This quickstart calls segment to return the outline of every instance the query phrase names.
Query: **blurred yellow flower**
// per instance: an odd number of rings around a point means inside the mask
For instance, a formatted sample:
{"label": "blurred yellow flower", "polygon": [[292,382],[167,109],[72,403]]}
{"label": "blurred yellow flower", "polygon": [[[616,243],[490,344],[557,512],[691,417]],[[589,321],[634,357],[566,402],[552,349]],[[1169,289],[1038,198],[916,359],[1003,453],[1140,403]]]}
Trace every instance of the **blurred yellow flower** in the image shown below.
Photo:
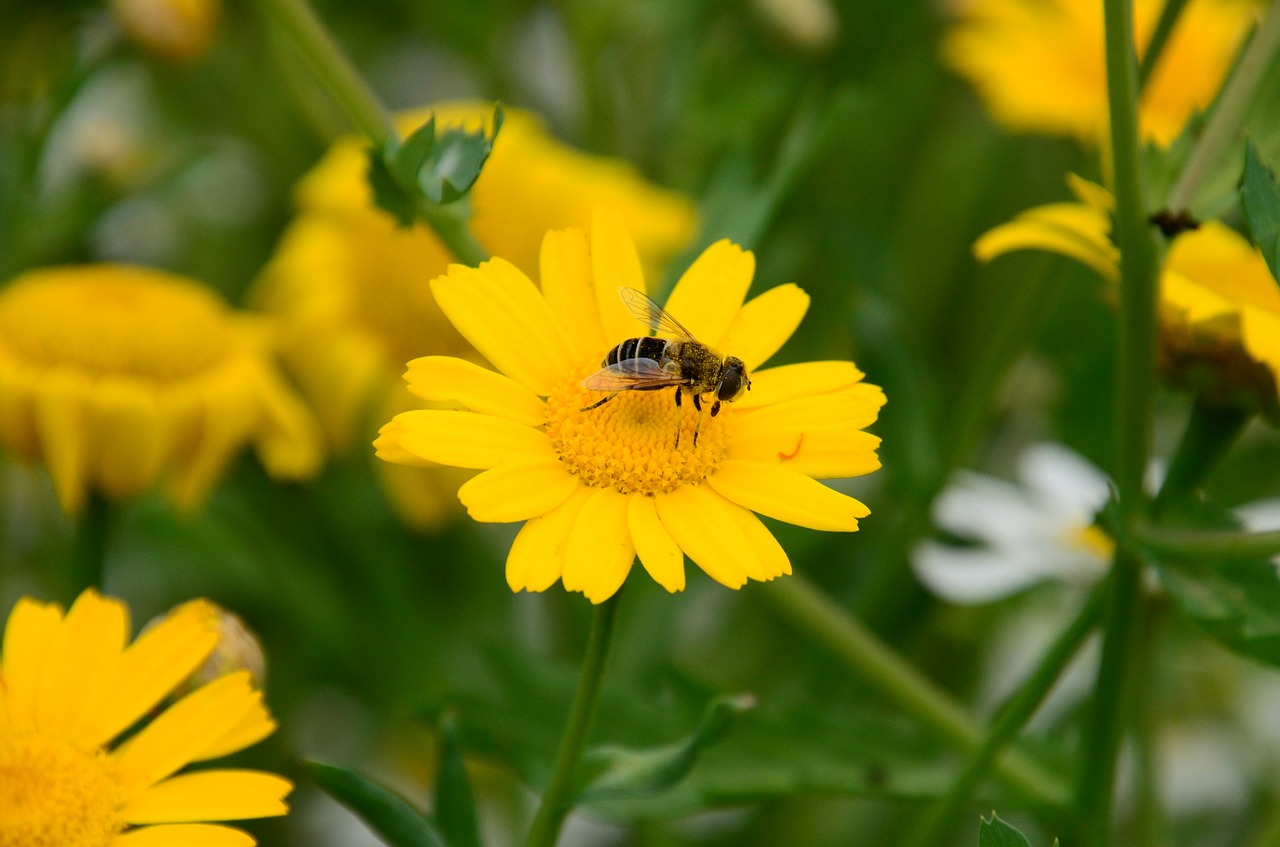
{"label": "blurred yellow flower", "polygon": [[427,400],[453,402],[463,410],[417,410],[398,414],[383,430],[375,445],[381,459],[409,465],[429,462],[483,470],[457,492],[473,519],[489,522],[525,522],[507,558],[507,581],[513,590],[544,591],[558,580],[598,604],[618,591],[637,556],[653,579],[671,592],[685,587],[684,554],[717,581],[732,588],[790,573],[788,556],[755,513],[826,531],[855,531],[868,508],[816,480],[866,474],[878,468],[878,438],[862,430],[874,422],[885,395],[849,362],[812,362],[756,371],[792,335],[808,307],[809,297],[793,284],[781,285],[743,304],[754,273],[754,256],[725,240],[708,248],[681,277],[666,306],[701,341],[745,361],[753,388],[715,416],[673,403],[673,391],[623,391],[603,407],[583,409],[605,396],[580,385],[616,343],[646,332],[617,297],[618,286],[645,290],[641,261],[621,222],[603,212],[595,217],[590,238],[576,228],[549,232],[542,245],[540,289],[512,263],[496,258],[474,269],[456,265],[430,284],[442,311],[498,372],[458,358],[431,356],[409,362],[409,389]]}
{"label": "blurred yellow flower", "polygon": [[[1015,131],[1071,135],[1087,143],[1103,144],[1108,122],[1102,3],[1097,0],[974,0],[959,5],[959,19],[942,42],[944,61],[973,84],[997,121]],[[1172,142],[1193,114],[1204,109],[1213,101],[1256,14],[1257,4],[1248,0],[1189,0],[1143,92],[1139,105],[1141,137],[1163,147]],[[1133,0],[1135,34],[1140,56],[1148,43],[1164,3],[1160,0]]]}
{"label": "blurred yellow flower", "polygon": [[191,508],[206,494],[230,458],[251,440],[270,473],[293,479],[314,473],[321,458],[321,443],[313,419],[270,362],[263,320],[233,313],[208,289],[184,277],[141,267],[101,264],[38,269],[19,276],[0,292],[0,444],[18,456],[46,465],[64,510],[78,513],[90,488],[114,500],[144,492],[163,477],[176,504]]}
{"label": "blurred yellow flower", "polygon": [[[284,318],[287,329],[285,355],[335,447],[347,447],[394,413],[422,406],[398,381],[407,360],[426,353],[479,359],[436,306],[425,283],[444,272],[453,257],[425,225],[403,230],[373,204],[367,180],[367,144],[355,138],[339,141],[298,186],[298,215],[285,234],[257,289],[259,304]],[[536,274],[540,239],[549,228],[588,225],[595,208],[615,210],[634,233],[645,268],[654,270],[691,239],[695,224],[695,207],[685,197],[646,183],[628,164],[578,152],[548,135],[535,115],[509,108],[489,160],[468,198],[474,211],[471,228],[488,252],[505,257],[526,273]],[[426,528],[447,519],[457,505],[453,493],[464,477],[458,473],[429,473],[385,466],[382,472],[394,501],[408,522]],[[462,127],[476,132],[492,117],[492,105],[478,103],[444,104],[400,116],[398,126],[406,134],[435,114],[437,127]]]}
{"label": "blurred yellow flower", "polygon": [[[276,727],[246,671],[224,675],[161,709],[162,702],[205,661],[219,639],[216,630],[194,609],[181,609],[130,644],[127,607],[90,589],[80,596],[65,615],[59,607],[23,598],[13,609],[5,628],[0,696],[0,845],[6,847],[247,847],[256,841],[241,830],[209,822],[284,815],[291,783],[271,773],[217,768],[174,776],[182,767],[237,752],[268,736]],[[140,722],[144,723],[122,743],[111,743]]]}
{"label": "blurred yellow flower", "polygon": [[115,20],[128,37],[149,53],[170,61],[185,62],[200,58],[209,49],[221,11],[221,0],[111,0],[110,5]]}
{"label": "blurred yellow flower", "polygon": [[[1175,237],[1165,257],[1160,282],[1160,365],[1174,383],[1199,391],[1213,403],[1261,407],[1275,418],[1280,412],[1276,397],[1280,387],[1280,291],[1261,253],[1240,234],[1219,222],[1211,221]],[[1119,252],[1110,239],[1112,198],[1102,187],[1072,177],[1072,186],[1082,202],[1055,204],[1034,208],[983,235],[973,247],[982,262],[1017,249],[1043,249],[1065,255],[1087,264],[1113,283],[1119,279]]]}

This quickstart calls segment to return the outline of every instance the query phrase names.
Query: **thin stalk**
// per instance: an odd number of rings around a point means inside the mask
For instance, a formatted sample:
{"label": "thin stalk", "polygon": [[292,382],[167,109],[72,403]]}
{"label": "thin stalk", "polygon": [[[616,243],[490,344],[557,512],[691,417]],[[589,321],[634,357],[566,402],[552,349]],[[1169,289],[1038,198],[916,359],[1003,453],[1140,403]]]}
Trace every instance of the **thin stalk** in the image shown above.
{"label": "thin stalk", "polygon": [[[1137,761],[1137,787],[1133,813],[1130,842],[1137,847],[1159,847],[1169,842],[1159,797],[1160,753],[1158,742],[1158,702],[1150,685],[1134,686],[1131,690],[1135,732],[1134,745]],[[1139,636],[1135,638],[1133,663],[1144,678],[1151,678],[1156,660],[1156,650],[1161,634],[1163,616],[1159,598],[1144,596],[1137,606]]]}
{"label": "thin stalk", "polygon": [[554,847],[565,818],[569,812],[574,775],[578,767],[599,698],[610,641],[614,627],[620,594],[596,606],[581,673],[564,734],[558,750],[551,778],[526,840],[526,847]]}
{"label": "thin stalk", "polygon": [[973,752],[946,794],[935,802],[908,844],[912,847],[930,847],[943,842],[946,828],[960,809],[969,799],[997,757],[1024,727],[1048,694],[1066,666],[1099,620],[1105,594],[1101,587],[1094,590],[1074,620],[1063,630],[1016,692],[1002,706],[991,723],[985,739]]}
{"label": "thin stalk", "polygon": [[1250,533],[1228,530],[1197,530],[1168,528],[1156,526],[1141,526],[1131,531],[1135,543],[1157,556],[1192,560],[1259,559],[1280,555],[1280,531]]}
{"label": "thin stalk", "polygon": [[90,492],[83,511],[77,519],[67,571],[64,598],[69,605],[86,588],[102,588],[109,530],[111,507],[105,498],[97,492]]}
{"label": "thin stalk", "polygon": [[[809,635],[825,646],[855,672],[941,736],[967,751],[978,749],[984,738],[984,730],[963,708],[817,588],[799,576],[794,575],[759,587],[759,593]],[[1007,785],[1035,803],[1048,806],[1062,806],[1069,799],[1069,789],[1059,779],[1017,750],[1005,752],[996,765],[996,772]]]}
{"label": "thin stalk", "polygon": [[1249,413],[1237,408],[1213,406],[1198,396],[1192,409],[1183,435],[1155,502],[1155,510],[1157,514],[1169,503],[1192,494],[1208,473],[1231,446],[1249,419]]}
{"label": "thin stalk", "polygon": [[[1148,507],[1143,492],[1143,478],[1149,451],[1153,411],[1156,340],[1157,249],[1148,218],[1141,168],[1137,103],[1137,73],[1131,6],[1129,0],[1104,0],[1105,42],[1110,136],[1116,201],[1115,232],[1121,255],[1121,312],[1118,324],[1116,471],[1122,529],[1127,530],[1144,518]],[[1141,561],[1138,555],[1121,543],[1109,578],[1112,588],[1100,665],[1085,738],[1083,763],[1077,794],[1077,810],[1087,845],[1103,847],[1111,843],[1116,764],[1124,726],[1124,698],[1140,592]]]}
{"label": "thin stalk", "polygon": [[1200,183],[1223,154],[1226,147],[1236,139],[1248,108],[1253,101],[1258,88],[1280,44],[1280,5],[1272,1],[1263,20],[1243,54],[1234,72],[1219,96],[1202,134],[1177,182],[1170,192],[1166,208],[1176,211],[1189,208]]}
{"label": "thin stalk", "polygon": [[[367,84],[305,0],[264,0],[263,4],[307,61],[323,85],[359,131],[369,139],[378,154],[399,145],[400,139],[390,113]],[[431,228],[459,261],[474,267],[489,257],[471,233],[465,221],[451,210],[422,200],[415,208],[418,217]]]}
{"label": "thin stalk", "polygon": [[1138,74],[1139,90],[1144,90],[1151,76],[1184,8],[1189,0],[1168,0],[1164,6],[1140,63]]}

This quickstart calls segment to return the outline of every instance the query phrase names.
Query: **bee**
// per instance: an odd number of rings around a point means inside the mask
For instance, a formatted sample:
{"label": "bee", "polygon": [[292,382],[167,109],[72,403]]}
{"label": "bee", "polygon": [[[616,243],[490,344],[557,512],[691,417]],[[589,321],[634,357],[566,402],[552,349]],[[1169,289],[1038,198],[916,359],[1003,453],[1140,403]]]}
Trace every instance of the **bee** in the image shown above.
{"label": "bee", "polygon": [[[651,332],[662,332],[676,337],[664,338],[652,335],[624,340],[608,352],[600,369],[582,380],[581,385],[591,390],[610,392],[606,397],[580,410],[586,412],[601,406],[623,391],[634,390],[646,391],[675,387],[675,406],[680,408],[684,392],[689,392],[699,417],[694,436],[695,447],[700,429],[703,395],[714,393],[715,397],[710,409],[711,418],[719,413],[722,403],[735,401],[751,384],[744,361],[734,356],[721,357],[719,353],[699,341],[674,317],[640,290],[620,286],[617,291],[624,304],[636,319],[650,327]],[[676,445],[678,450],[680,433],[677,428]]]}

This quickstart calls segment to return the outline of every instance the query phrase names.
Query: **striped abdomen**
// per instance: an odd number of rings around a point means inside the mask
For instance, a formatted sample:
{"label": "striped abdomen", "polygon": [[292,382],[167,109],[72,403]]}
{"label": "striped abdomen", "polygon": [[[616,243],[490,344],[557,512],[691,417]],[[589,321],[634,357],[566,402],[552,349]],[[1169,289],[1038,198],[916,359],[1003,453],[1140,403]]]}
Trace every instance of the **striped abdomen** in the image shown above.
{"label": "striped abdomen", "polygon": [[620,343],[609,351],[603,363],[604,368],[631,359],[650,359],[662,363],[673,357],[667,355],[668,339],[648,336],[628,339]]}

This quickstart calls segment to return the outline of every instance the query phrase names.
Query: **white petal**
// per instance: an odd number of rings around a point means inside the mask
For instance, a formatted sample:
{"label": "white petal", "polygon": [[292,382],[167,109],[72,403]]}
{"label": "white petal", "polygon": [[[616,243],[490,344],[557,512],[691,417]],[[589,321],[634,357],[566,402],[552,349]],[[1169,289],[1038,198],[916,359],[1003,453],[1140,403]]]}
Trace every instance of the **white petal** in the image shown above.
{"label": "white petal", "polygon": [[1011,546],[999,548],[963,548],[927,541],[919,544],[912,550],[911,563],[918,580],[935,594],[953,603],[966,605],[991,602],[1009,596],[1043,580],[1044,576],[1034,564],[1034,556],[1026,555],[1023,548]]}
{"label": "white petal", "polygon": [[1018,459],[1018,477],[1029,490],[1057,514],[1073,516],[1080,522],[1086,522],[1104,506],[1110,495],[1109,480],[1103,472],[1075,452],[1061,445],[1052,443],[1037,443],[1024,449]]}
{"label": "white petal", "polygon": [[1006,481],[976,473],[961,471],[934,501],[931,514],[937,526],[956,535],[985,542],[997,547],[1013,544],[1037,543],[1048,544],[1065,535],[1065,527],[1062,521],[1041,508],[1041,504],[1016,485]]}

